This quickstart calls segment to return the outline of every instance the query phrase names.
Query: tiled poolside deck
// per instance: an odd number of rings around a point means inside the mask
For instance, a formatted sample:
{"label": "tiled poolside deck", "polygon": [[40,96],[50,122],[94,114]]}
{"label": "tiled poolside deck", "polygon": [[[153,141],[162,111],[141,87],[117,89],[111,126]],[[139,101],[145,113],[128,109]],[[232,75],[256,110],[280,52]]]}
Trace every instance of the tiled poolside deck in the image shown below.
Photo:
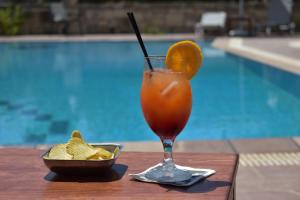
{"label": "tiled poolside deck", "polygon": [[[256,153],[287,152],[291,152],[300,151],[300,138],[271,138],[269,139],[253,139],[235,140],[213,141],[179,141],[175,143],[174,150],[177,152],[194,152],[217,153]],[[146,152],[151,151],[155,152],[162,151],[162,147],[160,142],[128,142],[124,143],[125,147],[125,151],[144,151]]]}

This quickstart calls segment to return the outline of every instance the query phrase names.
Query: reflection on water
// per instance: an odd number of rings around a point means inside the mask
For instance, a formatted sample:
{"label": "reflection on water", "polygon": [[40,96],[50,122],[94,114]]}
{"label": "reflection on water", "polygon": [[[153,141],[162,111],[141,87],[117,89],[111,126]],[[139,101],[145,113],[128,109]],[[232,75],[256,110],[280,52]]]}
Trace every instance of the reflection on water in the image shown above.
{"label": "reflection on water", "polygon": [[[80,129],[89,141],[120,141],[157,140],[156,136],[150,130],[145,122],[140,108],[139,95],[143,69],[143,57],[137,42],[102,42],[32,43],[23,42],[19,43],[6,43],[0,44],[0,88],[1,92],[0,101],[0,144],[58,143],[65,140],[73,129]],[[202,46],[205,60],[202,68],[197,76],[191,81],[193,92],[193,110],[189,121],[184,131],[180,134],[179,139],[184,140],[207,139],[220,139],[256,137],[294,136],[300,133],[300,80],[299,76],[281,71],[252,61],[228,54],[211,47],[209,43],[202,42]],[[147,47],[150,53],[164,55],[171,42],[148,42]]]}
{"label": "reflection on water", "polygon": [[206,58],[211,57],[215,59],[218,58],[227,56],[225,55],[227,54],[223,51],[217,50],[219,49],[211,48],[207,48],[203,49],[203,56]]}
{"label": "reflection on water", "polygon": [[267,103],[270,108],[275,109],[277,105],[278,101],[276,94],[269,92],[268,95]]}
{"label": "reflection on water", "polygon": [[269,67],[265,65],[261,65],[264,67],[262,67],[259,65],[247,65],[246,68],[251,71],[255,73],[257,75],[263,78],[264,82],[270,82],[278,87],[279,87],[293,95],[298,98],[300,98],[300,80],[299,75],[287,72],[285,72],[273,67]]}

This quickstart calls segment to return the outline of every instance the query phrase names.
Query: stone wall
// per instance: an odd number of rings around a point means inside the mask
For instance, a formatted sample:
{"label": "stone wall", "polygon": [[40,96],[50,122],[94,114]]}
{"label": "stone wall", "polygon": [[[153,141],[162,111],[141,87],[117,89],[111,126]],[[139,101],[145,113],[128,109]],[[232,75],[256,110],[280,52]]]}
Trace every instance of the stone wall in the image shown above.
{"label": "stone wall", "polygon": [[[89,23],[85,24],[84,29],[88,32],[130,32],[131,30],[128,24],[128,20],[125,14],[127,10],[133,10],[143,32],[149,32],[153,33],[160,32],[193,32],[195,23],[199,21],[203,12],[206,11],[226,11],[230,16],[238,14],[238,10],[237,4],[229,3],[228,4],[222,3],[194,3],[176,2],[174,3],[154,3],[150,4],[140,3],[131,3],[107,4],[94,6],[88,5],[82,5],[84,11],[83,18],[90,22],[92,21],[93,25]],[[264,5],[250,5],[248,11],[249,14],[261,19],[264,18]],[[97,22],[92,20],[96,18]],[[101,24],[100,27],[96,25]]]}
{"label": "stone wall", "polygon": [[[119,33],[131,33],[132,31],[127,18],[126,11],[134,11],[138,23],[143,33],[182,33],[193,32],[195,23],[199,21],[203,12],[212,11],[225,11],[231,17],[238,15],[238,4],[233,2],[183,2],[157,2],[153,3],[145,2],[109,2],[93,4],[89,3],[78,4],[78,0],[65,0],[66,5],[70,16],[70,21],[67,28],[69,34]],[[24,10],[29,13],[22,28],[22,34],[48,34],[61,33],[64,24],[60,23],[52,23],[49,5],[44,4],[42,5],[28,6],[24,5]],[[247,2],[245,6],[245,12],[254,20],[260,24],[264,24],[266,17],[266,3]]]}

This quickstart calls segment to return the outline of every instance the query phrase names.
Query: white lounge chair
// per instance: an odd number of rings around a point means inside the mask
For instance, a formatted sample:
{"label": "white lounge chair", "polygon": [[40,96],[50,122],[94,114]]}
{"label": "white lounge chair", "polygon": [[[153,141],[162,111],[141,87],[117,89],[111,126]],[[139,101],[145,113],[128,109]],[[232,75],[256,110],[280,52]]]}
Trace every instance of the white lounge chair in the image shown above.
{"label": "white lounge chair", "polygon": [[63,2],[55,2],[50,4],[50,9],[52,17],[53,22],[57,24],[62,24],[62,30],[58,31],[59,33],[61,32],[65,34],[67,33],[68,23],[68,18],[67,11]]}
{"label": "white lounge chair", "polygon": [[201,21],[195,25],[195,32],[196,36],[201,37],[203,37],[205,33],[205,30],[219,30],[222,32],[224,32],[226,27],[226,19],[227,15],[225,12],[221,11],[222,12],[206,12],[202,14]]}
{"label": "white lounge chair", "polygon": [[58,2],[56,3],[52,3],[50,4],[50,8],[54,23],[55,22],[62,22],[67,20],[67,12],[65,7],[63,3],[62,2]]}

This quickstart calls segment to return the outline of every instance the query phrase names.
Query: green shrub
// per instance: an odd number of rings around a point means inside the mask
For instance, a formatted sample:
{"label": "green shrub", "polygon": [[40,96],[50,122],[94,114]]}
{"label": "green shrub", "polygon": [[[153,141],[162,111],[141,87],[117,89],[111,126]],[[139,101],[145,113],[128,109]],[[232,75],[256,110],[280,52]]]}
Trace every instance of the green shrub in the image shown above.
{"label": "green shrub", "polygon": [[3,34],[8,35],[15,35],[19,33],[20,29],[21,26],[24,20],[24,18],[21,7],[19,6],[10,6],[6,8],[0,10],[0,30]]}

